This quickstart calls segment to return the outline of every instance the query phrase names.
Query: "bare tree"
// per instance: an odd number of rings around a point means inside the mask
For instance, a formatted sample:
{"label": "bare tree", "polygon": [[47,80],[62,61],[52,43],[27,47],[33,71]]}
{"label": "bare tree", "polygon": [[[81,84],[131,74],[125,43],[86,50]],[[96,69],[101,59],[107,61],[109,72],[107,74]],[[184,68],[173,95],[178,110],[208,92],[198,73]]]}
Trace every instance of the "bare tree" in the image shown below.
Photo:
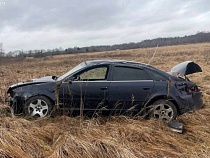
{"label": "bare tree", "polygon": [[4,56],[3,43],[0,43],[0,57],[3,57]]}

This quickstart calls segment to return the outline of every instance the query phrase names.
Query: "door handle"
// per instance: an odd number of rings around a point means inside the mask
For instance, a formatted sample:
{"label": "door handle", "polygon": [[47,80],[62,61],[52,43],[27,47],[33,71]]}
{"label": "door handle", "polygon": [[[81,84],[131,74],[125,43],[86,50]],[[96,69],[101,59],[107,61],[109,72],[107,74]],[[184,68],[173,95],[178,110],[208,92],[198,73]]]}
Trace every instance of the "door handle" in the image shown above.
{"label": "door handle", "polygon": [[109,88],[107,87],[100,87],[101,90],[107,90]]}
{"label": "door handle", "polygon": [[150,90],[150,88],[149,87],[145,87],[145,88],[142,89],[144,90]]}

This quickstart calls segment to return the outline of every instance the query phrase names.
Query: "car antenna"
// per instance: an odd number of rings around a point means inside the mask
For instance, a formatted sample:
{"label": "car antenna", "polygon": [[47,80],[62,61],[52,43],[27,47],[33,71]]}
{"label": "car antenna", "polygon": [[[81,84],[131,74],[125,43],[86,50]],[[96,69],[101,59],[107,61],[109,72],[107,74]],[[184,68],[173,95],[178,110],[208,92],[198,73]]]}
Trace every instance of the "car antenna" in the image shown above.
{"label": "car antenna", "polygon": [[159,45],[158,43],[155,50],[155,52],[154,52],[152,57],[148,63],[148,66],[154,57],[157,51],[157,49]]}

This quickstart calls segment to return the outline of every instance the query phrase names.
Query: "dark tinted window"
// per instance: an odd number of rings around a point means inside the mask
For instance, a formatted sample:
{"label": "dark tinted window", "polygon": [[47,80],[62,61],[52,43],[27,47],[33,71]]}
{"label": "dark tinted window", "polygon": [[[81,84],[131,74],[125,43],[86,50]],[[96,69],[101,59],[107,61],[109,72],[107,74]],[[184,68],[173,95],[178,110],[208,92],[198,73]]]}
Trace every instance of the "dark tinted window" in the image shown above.
{"label": "dark tinted window", "polygon": [[142,69],[138,68],[126,67],[117,66],[115,67],[114,68],[113,79],[114,81],[133,80],[148,80],[149,78],[147,73],[144,73],[146,72]]}
{"label": "dark tinted window", "polygon": [[157,81],[160,80],[158,81],[163,80],[167,80],[166,77],[165,77],[154,71],[147,69],[145,69],[146,73],[148,73],[149,77],[151,80],[155,80]]}

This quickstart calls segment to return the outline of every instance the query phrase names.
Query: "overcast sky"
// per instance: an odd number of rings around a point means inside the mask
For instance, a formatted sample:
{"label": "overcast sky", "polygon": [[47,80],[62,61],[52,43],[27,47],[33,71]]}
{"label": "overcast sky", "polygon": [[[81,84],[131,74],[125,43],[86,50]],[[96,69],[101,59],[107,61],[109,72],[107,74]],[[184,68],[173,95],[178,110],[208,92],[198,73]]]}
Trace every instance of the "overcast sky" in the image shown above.
{"label": "overcast sky", "polygon": [[197,33],[199,31],[210,31],[210,0],[89,0],[0,0],[0,43],[3,43],[6,52],[17,50],[50,49],[59,47],[66,48],[77,46],[81,47],[85,46],[100,45],[110,45],[131,42],[139,42],[146,39],[151,39],[161,37],[169,37],[189,35]]}

